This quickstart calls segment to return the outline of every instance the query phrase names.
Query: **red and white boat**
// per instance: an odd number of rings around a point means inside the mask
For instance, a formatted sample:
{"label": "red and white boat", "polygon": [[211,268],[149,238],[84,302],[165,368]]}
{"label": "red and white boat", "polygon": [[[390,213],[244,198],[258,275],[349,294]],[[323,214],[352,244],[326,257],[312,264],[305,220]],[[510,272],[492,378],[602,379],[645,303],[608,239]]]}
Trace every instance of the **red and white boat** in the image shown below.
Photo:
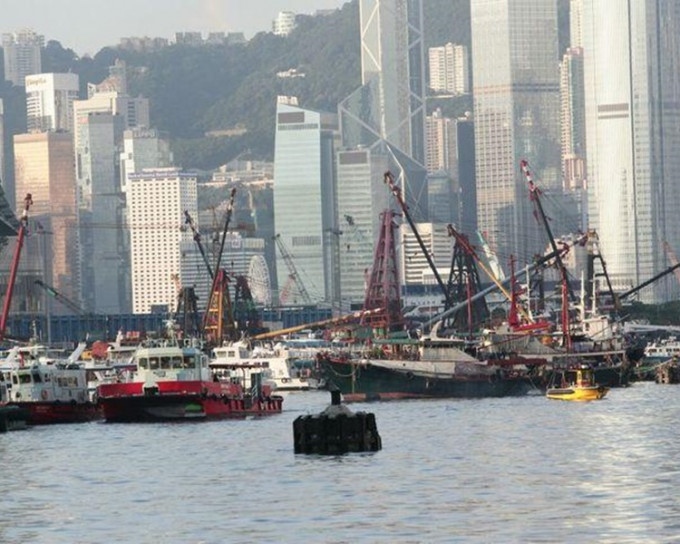
{"label": "red and white boat", "polygon": [[1,369],[7,388],[8,405],[15,405],[25,410],[28,414],[27,423],[33,425],[60,423],[77,423],[101,419],[101,414],[96,404],[90,397],[88,389],[88,370],[76,362],[86,347],[81,343],[76,350],[67,358],[55,357],[46,346],[34,345],[12,348],[2,363]]}
{"label": "red and white boat", "polygon": [[97,398],[107,422],[124,422],[223,418],[237,418],[281,413],[283,397],[271,394],[271,388],[255,378],[252,388],[244,389],[241,384],[219,379],[209,368],[208,357],[202,350],[197,340],[191,339],[180,340],[173,338],[144,342],[136,351],[132,360],[132,369],[120,374],[114,383],[101,383],[97,388]]}

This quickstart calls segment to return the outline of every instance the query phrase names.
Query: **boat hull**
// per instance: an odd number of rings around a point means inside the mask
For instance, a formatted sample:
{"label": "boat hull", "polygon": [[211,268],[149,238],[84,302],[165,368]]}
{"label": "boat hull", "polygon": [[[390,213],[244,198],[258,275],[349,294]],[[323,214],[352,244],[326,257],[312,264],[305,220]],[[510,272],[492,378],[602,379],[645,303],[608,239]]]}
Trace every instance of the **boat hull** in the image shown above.
{"label": "boat hull", "polygon": [[495,375],[489,376],[460,376],[449,375],[429,376],[403,370],[390,369],[354,361],[346,361],[325,357],[318,357],[320,370],[328,388],[339,388],[345,402],[423,398],[470,398],[516,396],[523,396],[535,389],[530,380],[524,377],[512,377]]}
{"label": "boat hull", "polygon": [[599,384],[599,386],[576,387],[558,388],[549,388],[546,392],[546,398],[557,400],[578,401],[586,401],[599,400],[605,397],[610,388]]}
{"label": "boat hull", "polygon": [[101,419],[102,415],[98,406],[91,402],[77,402],[73,401],[69,402],[49,401],[14,401],[9,404],[14,405],[22,409],[27,413],[27,417],[26,421],[28,425],[44,425],[66,423],[82,423]]}
{"label": "boat hull", "polygon": [[133,422],[241,418],[276,414],[282,411],[282,397],[274,395],[261,397],[235,396],[229,393],[229,389],[212,382],[160,382],[152,390],[145,389],[142,383],[100,385],[98,393],[104,419],[108,422]]}
{"label": "boat hull", "polygon": [[12,405],[2,404],[0,407],[0,433],[4,433],[10,431],[23,429],[27,427],[28,413],[25,409]]}

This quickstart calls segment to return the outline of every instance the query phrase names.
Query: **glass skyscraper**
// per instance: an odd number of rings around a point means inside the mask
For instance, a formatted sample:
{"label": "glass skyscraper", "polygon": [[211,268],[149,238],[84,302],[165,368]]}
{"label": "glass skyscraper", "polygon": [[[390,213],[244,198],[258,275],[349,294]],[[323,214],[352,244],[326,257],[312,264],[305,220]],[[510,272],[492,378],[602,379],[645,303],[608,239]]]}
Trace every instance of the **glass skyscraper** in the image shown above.
{"label": "glass skyscraper", "polygon": [[[298,275],[313,302],[337,300],[337,284],[333,271],[337,269],[335,230],[334,150],[338,136],[336,115],[309,110],[280,102],[277,106],[274,175],[274,206],[275,228],[292,260]],[[277,249],[276,269],[279,292],[283,291],[290,278],[291,272],[281,254]],[[301,300],[283,300],[287,304],[301,303]]]}
{"label": "glass skyscraper", "polygon": [[[673,0],[583,0],[582,22],[586,103],[589,223],[598,233],[602,253],[615,289],[624,290],[643,282],[668,266],[663,249],[663,241],[680,252],[680,65],[680,4]],[[677,293],[677,282],[667,277],[640,292],[644,302],[668,301],[672,293]]]}
{"label": "glass skyscraper", "polygon": [[511,253],[525,263],[545,247],[547,240],[543,229],[534,219],[526,181],[520,172],[519,161],[523,158],[529,160],[534,178],[542,189],[561,191],[560,167],[559,91],[557,13],[557,0],[471,0],[472,48],[478,223],[492,248],[498,252],[500,261],[506,265]]}

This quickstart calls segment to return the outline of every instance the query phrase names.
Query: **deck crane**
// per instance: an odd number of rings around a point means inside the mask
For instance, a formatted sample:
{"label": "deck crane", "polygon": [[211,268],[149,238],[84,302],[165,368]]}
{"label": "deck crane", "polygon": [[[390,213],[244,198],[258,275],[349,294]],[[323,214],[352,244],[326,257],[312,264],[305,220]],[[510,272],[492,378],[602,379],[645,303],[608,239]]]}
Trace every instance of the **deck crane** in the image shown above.
{"label": "deck crane", "polygon": [[236,189],[232,188],[221,238],[219,251],[215,268],[215,272],[212,276],[212,285],[206,310],[202,322],[202,329],[208,341],[218,345],[225,339],[236,339],[236,330],[228,286],[228,277],[225,270],[220,267],[227,233],[233,210]]}
{"label": "deck crane", "polygon": [[430,253],[418,231],[411,217],[407,206],[401,194],[401,190],[396,184],[393,176],[389,171],[384,173],[384,182],[389,188],[392,193],[395,197],[422,251],[445,298],[444,302],[446,310],[453,306],[453,302],[449,293],[438,271]]}
{"label": "deck crane", "polygon": [[11,267],[3,305],[2,313],[0,316],[0,341],[4,340],[5,336],[7,321],[11,304],[12,296],[20,259],[21,252],[28,225],[28,212],[30,207],[33,203],[32,196],[29,192],[24,199],[24,209],[20,220],[20,224],[17,241]]}
{"label": "deck crane", "polygon": [[43,289],[49,296],[53,298],[78,315],[84,315],[88,313],[77,304],[64,295],[59,292],[52,286],[47,284],[40,280],[35,280],[34,284]]}
{"label": "deck crane", "polygon": [[279,250],[289,272],[287,285],[284,288],[284,292],[279,297],[282,304],[285,300],[281,300],[284,296],[291,284],[294,284],[297,288],[303,303],[307,305],[313,304],[311,298],[301,279],[290,254],[282,239],[280,234],[276,234],[273,238],[276,243]]}
{"label": "deck crane", "polygon": [[193,234],[193,240],[195,241],[201,255],[207,268],[210,278],[213,279],[214,275],[211,265],[201,241],[201,235],[192,218],[187,209],[184,211],[185,219],[185,224],[189,225],[189,227]]}

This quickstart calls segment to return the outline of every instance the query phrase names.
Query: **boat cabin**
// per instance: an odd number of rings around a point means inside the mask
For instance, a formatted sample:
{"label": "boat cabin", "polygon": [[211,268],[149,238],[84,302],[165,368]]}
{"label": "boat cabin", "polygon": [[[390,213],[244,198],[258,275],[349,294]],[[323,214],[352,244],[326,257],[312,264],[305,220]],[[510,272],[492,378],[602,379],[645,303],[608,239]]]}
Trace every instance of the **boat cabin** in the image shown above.
{"label": "boat cabin", "polygon": [[13,368],[3,372],[8,391],[9,400],[16,402],[82,402],[89,400],[88,390],[87,373],[85,369],[76,364],[65,365],[59,364],[49,365],[34,363],[33,365]]}

